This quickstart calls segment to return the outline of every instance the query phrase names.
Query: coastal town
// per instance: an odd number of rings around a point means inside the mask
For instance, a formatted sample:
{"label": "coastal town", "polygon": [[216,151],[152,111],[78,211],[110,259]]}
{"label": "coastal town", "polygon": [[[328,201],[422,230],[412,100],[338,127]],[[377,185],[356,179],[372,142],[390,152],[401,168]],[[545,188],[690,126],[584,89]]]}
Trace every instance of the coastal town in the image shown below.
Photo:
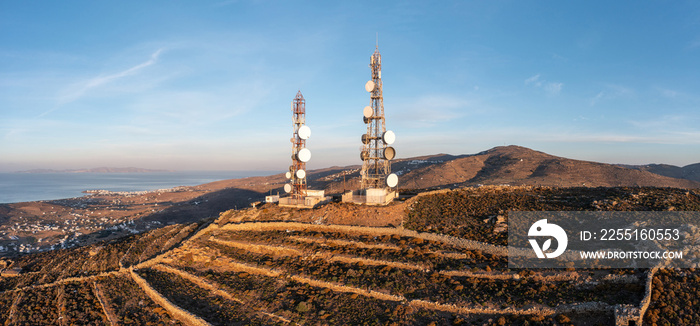
{"label": "coastal town", "polygon": [[160,189],[152,191],[118,192],[103,190],[88,190],[86,196],[57,200],[10,204],[13,208],[6,217],[8,221],[0,226],[0,256],[67,248],[145,231],[162,226],[165,222],[157,220],[143,221],[143,217],[159,213],[172,206],[199,205],[198,200],[182,203],[173,201],[173,195],[189,194],[184,199],[199,193],[187,187],[177,187],[168,189]]}

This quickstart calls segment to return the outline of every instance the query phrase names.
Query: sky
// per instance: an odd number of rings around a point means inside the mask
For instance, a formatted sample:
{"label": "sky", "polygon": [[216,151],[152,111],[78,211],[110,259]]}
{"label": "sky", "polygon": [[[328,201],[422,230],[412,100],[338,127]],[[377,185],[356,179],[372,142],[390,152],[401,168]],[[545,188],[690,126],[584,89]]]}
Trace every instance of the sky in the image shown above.
{"label": "sky", "polygon": [[309,169],[360,164],[361,135],[366,131],[361,111],[371,100],[363,85],[371,78],[369,60],[377,45],[382,55],[382,75],[386,126],[398,136],[394,144],[398,158],[444,153],[473,154],[501,145],[519,145],[562,157],[611,163],[636,164],[662,163],[680,166],[700,162],[700,3],[691,1],[158,1],[0,1],[0,172],[42,168],[65,169],[105,166],[187,170],[286,170],[291,161],[291,101],[300,89],[306,100],[307,123],[313,132],[306,144],[312,153]]}

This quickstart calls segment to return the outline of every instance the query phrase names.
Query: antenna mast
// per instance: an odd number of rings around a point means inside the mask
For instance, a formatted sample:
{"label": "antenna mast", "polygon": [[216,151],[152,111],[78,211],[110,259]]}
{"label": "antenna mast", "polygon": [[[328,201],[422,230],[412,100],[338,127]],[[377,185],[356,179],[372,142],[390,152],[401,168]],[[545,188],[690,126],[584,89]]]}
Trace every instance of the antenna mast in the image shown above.
{"label": "antenna mast", "polygon": [[366,91],[370,93],[370,106],[365,107],[363,111],[363,120],[367,126],[367,133],[362,136],[362,143],[361,158],[363,162],[361,173],[361,189],[395,187],[398,182],[398,178],[395,174],[391,174],[391,166],[390,162],[395,156],[395,151],[393,147],[387,146],[393,144],[396,135],[391,131],[386,131],[383,101],[381,70],[381,56],[378,50],[378,43],[376,48],[370,59],[371,77],[372,79],[365,84]]}
{"label": "antenna mast", "polygon": [[306,141],[309,137],[311,132],[309,127],[305,125],[305,99],[299,90],[296,96],[293,100],[291,107],[293,118],[293,136],[290,140],[292,143],[292,164],[287,175],[291,180],[289,190],[285,185],[285,191],[289,192],[292,200],[302,203],[307,194],[306,167],[306,162],[308,162],[311,156],[310,152],[306,147]]}

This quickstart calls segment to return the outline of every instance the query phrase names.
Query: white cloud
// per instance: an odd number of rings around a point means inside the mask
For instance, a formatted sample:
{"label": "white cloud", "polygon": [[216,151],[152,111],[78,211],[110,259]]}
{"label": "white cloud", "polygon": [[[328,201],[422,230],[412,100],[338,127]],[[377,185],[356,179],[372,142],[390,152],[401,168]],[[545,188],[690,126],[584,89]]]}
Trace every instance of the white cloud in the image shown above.
{"label": "white cloud", "polygon": [[142,69],[152,65],[156,63],[158,58],[162,51],[162,49],[158,49],[157,51],[153,53],[147,61],[117,73],[105,76],[100,76],[92,79],[88,81],[84,87],[84,91],[110,82],[113,80],[135,74],[137,72]]}
{"label": "white cloud", "polygon": [[39,117],[42,117],[58,109],[64,105],[75,101],[86,95],[91,90],[110,83],[116,80],[126,77],[135,75],[140,71],[155,64],[163,50],[164,49],[159,49],[150,55],[149,59],[146,61],[124,70],[112,74],[99,76],[91,78],[85,81],[74,83],[66,90],[63,91],[58,97],[57,106],[49,110],[42,113]]}
{"label": "white cloud", "polygon": [[592,106],[596,105],[599,101],[605,97],[605,93],[606,92],[602,91],[600,92],[590,100],[590,105]]}
{"label": "white cloud", "polygon": [[590,105],[593,106],[597,104],[603,100],[608,100],[620,98],[633,98],[637,95],[634,89],[622,85],[610,84],[605,85],[605,89],[596,94],[590,101]]}
{"label": "white cloud", "polygon": [[662,96],[671,99],[675,99],[679,97],[686,97],[681,92],[674,90],[665,88],[657,87],[654,89]]}
{"label": "white cloud", "polygon": [[537,74],[533,76],[529,78],[528,78],[524,81],[525,85],[529,85],[530,84],[535,83],[535,86],[541,86],[541,82],[538,81],[540,77],[540,74]]}
{"label": "white cloud", "polygon": [[558,95],[562,89],[564,84],[560,82],[551,82],[541,79],[541,74],[537,74],[533,76],[528,78],[524,82],[525,85],[532,85],[537,88],[540,88],[547,92],[550,95]]}
{"label": "white cloud", "polygon": [[391,121],[395,121],[407,124],[413,127],[425,128],[429,127],[433,127],[443,122],[459,118],[467,114],[466,109],[472,105],[471,101],[463,98],[450,95],[424,95],[417,98],[408,99],[409,103],[400,104],[396,106],[402,108],[400,112],[392,112]]}
{"label": "white cloud", "polygon": [[662,115],[664,116],[655,117],[651,119],[643,120],[633,120],[627,121],[633,126],[641,129],[648,130],[672,130],[676,132],[685,127],[689,125],[694,126],[695,125],[693,120],[696,120],[696,118],[690,116],[680,115]]}
{"label": "white cloud", "polygon": [[560,93],[563,86],[563,83],[548,83],[544,86],[544,90],[551,94],[552,95],[556,95]]}

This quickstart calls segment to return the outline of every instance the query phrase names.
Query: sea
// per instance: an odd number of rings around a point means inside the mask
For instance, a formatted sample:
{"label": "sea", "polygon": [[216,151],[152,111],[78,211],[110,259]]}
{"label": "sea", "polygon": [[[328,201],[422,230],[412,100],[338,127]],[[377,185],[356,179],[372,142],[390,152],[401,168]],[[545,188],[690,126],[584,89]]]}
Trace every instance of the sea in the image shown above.
{"label": "sea", "polygon": [[171,188],[179,186],[193,186],[216,181],[255,176],[265,176],[279,173],[279,171],[187,171],[185,172],[158,172],[136,173],[0,173],[0,204],[45,200],[52,200],[79,197],[87,195],[84,191],[89,190],[130,191],[146,191]]}

